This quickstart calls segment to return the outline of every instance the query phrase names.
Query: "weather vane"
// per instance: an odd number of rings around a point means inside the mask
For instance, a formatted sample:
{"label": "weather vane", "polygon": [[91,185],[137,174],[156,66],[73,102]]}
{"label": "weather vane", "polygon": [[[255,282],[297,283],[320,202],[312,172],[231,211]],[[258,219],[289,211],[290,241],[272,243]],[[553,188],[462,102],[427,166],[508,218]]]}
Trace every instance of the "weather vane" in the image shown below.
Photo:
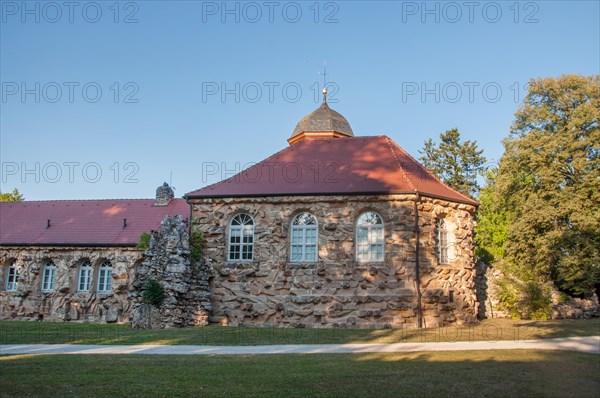
{"label": "weather vane", "polygon": [[323,102],[326,103],[327,88],[327,84],[326,75],[327,77],[326,68],[326,61],[324,61],[323,69],[323,73],[319,72],[318,73],[323,75],[323,87],[322,91],[323,95]]}

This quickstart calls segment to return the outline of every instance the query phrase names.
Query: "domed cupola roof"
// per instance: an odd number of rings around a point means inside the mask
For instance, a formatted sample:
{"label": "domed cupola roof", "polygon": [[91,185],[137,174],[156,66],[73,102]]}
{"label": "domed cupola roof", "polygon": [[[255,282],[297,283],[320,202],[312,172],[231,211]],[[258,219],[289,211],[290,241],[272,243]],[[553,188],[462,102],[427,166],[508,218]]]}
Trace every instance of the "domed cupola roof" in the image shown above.
{"label": "domed cupola roof", "polygon": [[287,140],[291,145],[305,138],[325,138],[350,137],[354,136],[352,129],[346,118],[339,113],[329,107],[326,101],[327,90],[323,89],[324,98],[321,106],[314,111],[304,117],[296,126],[291,137]]}

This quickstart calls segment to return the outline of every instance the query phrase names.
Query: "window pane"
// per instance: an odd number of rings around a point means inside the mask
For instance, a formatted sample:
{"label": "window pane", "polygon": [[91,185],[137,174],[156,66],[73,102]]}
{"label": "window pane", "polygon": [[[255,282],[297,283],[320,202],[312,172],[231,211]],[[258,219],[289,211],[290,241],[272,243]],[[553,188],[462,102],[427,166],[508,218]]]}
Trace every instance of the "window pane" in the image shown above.
{"label": "window pane", "polygon": [[98,291],[104,291],[105,289],[104,283],[105,279],[105,272],[104,270],[100,270],[99,275]]}
{"label": "window pane", "polygon": [[89,291],[90,283],[91,271],[91,267],[89,266],[83,266],[80,270],[79,286],[79,290],[84,292]]}
{"label": "window pane", "polygon": [[311,228],[306,230],[306,243],[316,243],[317,241],[317,232],[316,228]]}
{"label": "window pane", "polygon": [[301,261],[302,259],[302,246],[298,245],[292,245],[291,256],[291,261]]}
{"label": "window pane", "polygon": [[7,279],[6,290],[11,291],[17,290],[18,286],[17,281],[19,272],[17,266],[13,264],[9,267],[9,271]]}
{"label": "window pane", "polygon": [[242,260],[251,260],[252,258],[252,246],[250,245],[244,245],[246,246],[242,246]]}
{"label": "window pane", "polygon": [[230,249],[229,258],[231,260],[236,260],[240,258],[239,253],[240,255],[240,246],[238,245],[230,245]]}
{"label": "window pane", "polygon": [[45,291],[50,291],[54,289],[54,282],[55,278],[56,270],[55,266],[51,265],[47,265],[44,269],[42,286],[42,290]]}
{"label": "window pane", "polygon": [[106,291],[110,291],[111,289],[111,288],[112,270],[108,269],[106,275],[105,287]]}
{"label": "window pane", "polygon": [[373,250],[374,248],[374,260],[381,261],[379,260],[383,260],[383,245],[374,245]]}
{"label": "window pane", "polygon": [[357,243],[361,244],[367,242],[368,242],[368,229],[366,228],[359,228],[357,231]]}
{"label": "window pane", "polygon": [[311,262],[315,262],[317,253],[316,246],[314,245],[307,245],[305,248],[306,251],[305,256],[305,260]]}

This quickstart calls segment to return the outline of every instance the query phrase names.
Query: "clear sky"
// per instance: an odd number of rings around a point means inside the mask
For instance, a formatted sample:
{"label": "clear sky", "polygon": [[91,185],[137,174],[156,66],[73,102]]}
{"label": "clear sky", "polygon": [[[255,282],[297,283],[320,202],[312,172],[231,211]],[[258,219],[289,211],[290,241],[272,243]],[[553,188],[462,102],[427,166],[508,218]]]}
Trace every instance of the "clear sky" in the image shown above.
{"label": "clear sky", "polygon": [[598,1],[414,2],[408,1],[273,1],[239,2],[166,1],[26,2],[0,1],[1,139],[2,193],[18,188],[28,200],[154,197],[155,187],[172,178],[177,197],[225,177],[251,162],[257,162],[284,148],[296,124],[303,116],[319,106],[324,61],[330,86],[330,106],[347,117],[356,135],[388,135],[416,158],[426,139],[435,138],[448,129],[457,127],[464,139],[476,140],[491,162],[502,156],[502,144],[530,79],[572,73],[588,75],[600,73],[600,10]]}

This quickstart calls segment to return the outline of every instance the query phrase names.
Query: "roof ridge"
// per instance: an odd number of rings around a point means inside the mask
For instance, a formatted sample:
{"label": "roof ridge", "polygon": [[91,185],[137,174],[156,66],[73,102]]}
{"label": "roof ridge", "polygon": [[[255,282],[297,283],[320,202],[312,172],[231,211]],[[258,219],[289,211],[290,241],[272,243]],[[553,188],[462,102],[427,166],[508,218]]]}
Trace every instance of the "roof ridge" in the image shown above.
{"label": "roof ridge", "polygon": [[418,191],[414,184],[408,176],[403,167],[392,145],[392,141],[388,136],[384,136],[387,141],[388,148],[389,148],[395,159],[401,172],[404,176],[410,186],[414,191],[418,192]]}
{"label": "roof ridge", "polygon": [[189,192],[184,195],[183,200],[188,195],[200,190],[204,189],[208,189],[218,184],[224,183],[236,177],[245,171],[249,169],[257,166],[265,162],[269,159],[276,157],[285,151],[293,147],[294,146],[289,146],[283,148],[277,152],[260,161],[249,167],[237,173],[230,177],[213,183],[194,190]]}
{"label": "roof ridge", "polygon": [[394,145],[396,147],[406,155],[412,160],[422,167],[425,171],[428,174],[441,184],[471,202],[473,201],[477,202],[476,200],[465,195],[449,186],[445,183],[428,169],[419,162],[405,150],[391,139],[392,138],[387,137],[389,141],[391,141]]}

